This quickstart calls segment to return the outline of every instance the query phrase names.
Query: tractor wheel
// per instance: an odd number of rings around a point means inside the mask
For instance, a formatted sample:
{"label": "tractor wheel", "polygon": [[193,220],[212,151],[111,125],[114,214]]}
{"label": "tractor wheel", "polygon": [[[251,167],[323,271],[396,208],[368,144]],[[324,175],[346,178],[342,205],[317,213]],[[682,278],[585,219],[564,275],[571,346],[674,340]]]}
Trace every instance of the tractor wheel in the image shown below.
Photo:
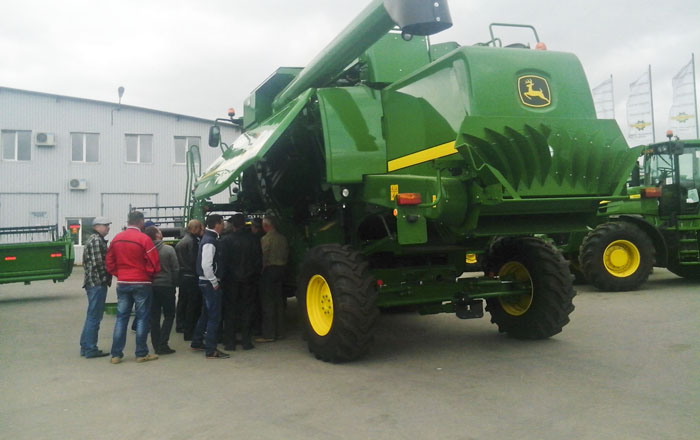
{"label": "tractor wheel", "polygon": [[532,290],[526,294],[487,299],[487,309],[491,315],[491,322],[498,326],[499,332],[503,332],[518,339],[544,339],[559,333],[569,321],[569,314],[574,310],[573,299],[575,292],[572,286],[572,278],[567,264],[560,252],[542,240],[532,237],[506,237],[494,242],[489,251],[487,264],[488,268],[487,273],[497,275],[502,278],[529,282]]}
{"label": "tractor wheel", "polygon": [[580,266],[587,279],[597,288],[604,291],[623,291],[634,290],[647,280],[655,263],[655,249],[652,242],[645,232],[633,224],[625,222],[611,222],[600,225],[586,236],[580,248],[579,255]]}
{"label": "tractor wheel", "polygon": [[297,291],[297,297],[302,316],[305,335],[309,349],[318,359],[331,362],[338,362],[354,360],[367,352],[374,336],[374,327],[379,314],[376,304],[377,295],[376,284],[368,269],[368,264],[360,255],[349,246],[329,244],[315,247],[308,252],[301,266]]}

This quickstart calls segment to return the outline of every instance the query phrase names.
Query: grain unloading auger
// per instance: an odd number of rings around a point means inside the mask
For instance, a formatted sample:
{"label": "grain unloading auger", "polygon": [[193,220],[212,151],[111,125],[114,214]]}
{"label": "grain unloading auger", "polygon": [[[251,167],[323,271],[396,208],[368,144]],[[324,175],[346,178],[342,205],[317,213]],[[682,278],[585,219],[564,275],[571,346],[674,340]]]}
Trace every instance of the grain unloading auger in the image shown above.
{"label": "grain unloading auger", "polygon": [[[291,245],[290,279],[294,279],[309,349],[320,359],[338,361],[357,358],[368,349],[380,307],[414,306],[422,313],[451,312],[464,319],[483,316],[483,301],[500,330],[518,338],[544,338],[558,333],[569,320],[574,293],[566,263],[556,249],[531,235],[585,228],[600,201],[624,197],[624,182],[639,152],[628,148],[615,121],[597,120],[587,81],[578,59],[572,54],[488,45],[460,46],[455,43],[430,44],[427,36],[452,25],[446,1],[374,1],[305,68],[280,68],[246,99],[241,135],[196,182],[192,214],[201,217],[213,209],[275,214]],[[487,277],[459,278],[475,259],[485,261]],[[215,206],[207,198],[224,191],[231,193],[230,203]],[[209,145],[219,146],[219,131],[213,126]]]}

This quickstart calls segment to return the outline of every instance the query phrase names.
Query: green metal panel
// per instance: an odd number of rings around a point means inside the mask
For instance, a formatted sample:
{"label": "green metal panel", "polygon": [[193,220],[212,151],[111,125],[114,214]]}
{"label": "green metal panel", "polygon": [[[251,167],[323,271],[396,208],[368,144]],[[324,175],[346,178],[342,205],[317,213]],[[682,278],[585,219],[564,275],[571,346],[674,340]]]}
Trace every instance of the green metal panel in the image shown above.
{"label": "green metal panel", "polygon": [[326,159],[326,174],[328,183],[361,183],[364,174],[386,173],[386,153],[381,124],[383,113],[378,93],[364,86],[359,87],[319,89],[317,93],[322,120]]}
{"label": "green metal panel", "polygon": [[275,96],[295,78],[302,69],[290,67],[280,67],[255,90],[251,94],[244,103],[244,129],[249,129],[272,115],[272,103]]}
{"label": "green metal panel", "polygon": [[425,66],[430,62],[427,39],[426,37],[414,37],[409,41],[405,41],[398,32],[391,32],[383,37],[360,57],[360,62],[367,65],[365,80],[371,83],[392,83]]}
{"label": "green metal panel", "polygon": [[66,233],[60,240],[49,242],[40,242],[9,244],[0,244],[0,284],[20,282],[28,283],[32,281],[43,280],[49,280],[62,281],[69,277],[72,272],[74,261],[74,251],[73,244],[70,234]]}
{"label": "green metal panel", "polygon": [[[595,119],[596,115],[587,81],[582,67],[575,55],[557,52],[481,47],[463,47],[418,71],[415,75],[397,82],[384,89],[383,94],[388,156],[390,160],[454,140],[466,116],[503,117],[523,117]],[[537,108],[524,105],[519,90],[519,79],[529,75],[546,79],[549,88],[550,104],[545,107]]]}
{"label": "green metal panel", "polygon": [[205,199],[224,190],[240,175],[243,170],[265,155],[290,125],[308,102],[314,91],[310,89],[298,97],[282,110],[253,129],[242,134],[234,143],[231,149],[227,151],[208,168],[195,184],[195,199]]}
{"label": "green metal panel", "polygon": [[612,120],[578,119],[558,119],[467,117],[461,129],[456,148],[485,183],[502,183],[507,190],[506,198],[620,195],[628,176],[642,148],[628,148],[616,122]]}
{"label": "green metal panel", "polygon": [[459,44],[455,42],[445,42],[447,43],[430,44],[430,56],[432,62],[451,52],[459,48]]}

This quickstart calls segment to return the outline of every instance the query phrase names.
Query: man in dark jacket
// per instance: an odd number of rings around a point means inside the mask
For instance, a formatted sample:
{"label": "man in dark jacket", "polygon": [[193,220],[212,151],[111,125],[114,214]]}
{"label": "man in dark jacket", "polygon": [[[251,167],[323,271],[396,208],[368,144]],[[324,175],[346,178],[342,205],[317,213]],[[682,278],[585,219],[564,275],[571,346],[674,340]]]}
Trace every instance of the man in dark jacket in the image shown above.
{"label": "man in dark jacket", "polygon": [[286,238],[278,232],[276,218],[266,217],[263,220],[263,227],[266,233],[261,240],[263,267],[261,278],[262,287],[261,291],[263,312],[263,332],[262,337],[256,338],[256,342],[271,342],[284,337],[284,308],[283,285],[285,270],[287,264],[289,250]]}
{"label": "man in dark jacket", "polygon": [[253,314],[255,301],[255,283],[260,271],[262,261],[260,243],[245,226],[245,217],[241,214],[235,214],[230,221],[233,227],[233,232],[222,238],[221,243],[222,262],[225,275],[223,279],[225,311],[224,318],[224,341],[226,350],[235,350],[237,324],[241,331],[242,338],[241,342],[244,350],[248,350],[254,348],[251,342],[251,322]]}
{"label": "man in dark jacket", "polygon": [[[207,359],[223,359],[231,357],[226,353],[217,350],[217,332],[221,317],[221,311],[222,291],[220,283],[223,268],[220,262],[219,235],[223,229],[223,217],[217,214],[211,214],[207,219],[204,234],[199,244],[196,267],[199,278],[199,287],[202,293],[204,304],[192,338],[191,349],[196,350],[205,350]],[[206,329],[206,339],[203,337]]]}
{"label": "man in dark jacket", "polygon": [[106,271],[105,260],[107,249],[107,242],[104,238],[109,232],[111,223],[106,217],[97,217],[92,221],[92,226],[95,232],[85,244],[83,257],[84,273],[84,286],[88,300],[88,306],[86,318],[80,340],[80,354],[86,358],[95,358],[109,355],[97,348],[98,332],[103,315],[106,296],[108,288],[111,284],[112,276]]}
{"label": "man in dark jacket", "polygon": [[151,239],[141,231],[145,222],[143,212],[133,211],[128,214],[128,227],[114,237],[107,251],[106,258],[106,267],[108,272],[117,278],[117,316],[114,329],[111,352],[113,365],[120,363],[123,356],[123,350],[126,343],[126,335],[128,323],[132,308],[135,308],[137,326],[136,333],[136,362],[140,363],[157,359],[157,355],[149,353],[147,342],[150,319],[150,309],[152,298],[152,280],[154,275],[160,271],[160,266],[158,254]]}
{"label": "man in dark jacket", "polygon": [[183,332],[185,341],[191,341],[193,332],[201,313],[202,303],[202,296],[198,284],[198,278],[196,266],[199,243],[203,230],[202,223],[198,220],[194,219],[189,222],[187,226],[187,232],[183,238],[175,247],[176,252],[180,269],[179,289],[177,305],[176,330]]}
{"label": "man in dark jacket", "polygon": [[[151,339],[154,350],[158,355],[165,355],[175,353],[169,346],[169,338],[175,315],[175,291],[179,276],[179,267],[176,253],[173,248],[163,242],[163,235],[157,226],[148,226],[144,232],[152,239],[158,253],[161,270],[154,276],[152,285],[153,289],[153,296],[150,319]],[[163,316],[163,320],[161,324],[161,316]]]}

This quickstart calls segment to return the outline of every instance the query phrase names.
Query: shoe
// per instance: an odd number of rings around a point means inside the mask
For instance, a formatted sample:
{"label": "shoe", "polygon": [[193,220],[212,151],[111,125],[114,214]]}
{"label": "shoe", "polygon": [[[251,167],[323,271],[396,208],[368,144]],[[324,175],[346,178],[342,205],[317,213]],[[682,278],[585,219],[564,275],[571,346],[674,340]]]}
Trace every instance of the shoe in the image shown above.
{"label": "shoe", "polygon": [[141,363],[149,361],[157,360],[158,358],[158,356],[154,354],[150,354],[150,353],[145,356],[141,357],[136,357],[136,363]]}
{"label": "shoe", "polygon": [[273,342],[276,340],[272,338],[258,337],[260,338],[255,338],[254,341],[258,343],[264,343]]}
{"label": "shoe", "polygon": [[177,351],[167,346],[163,346],[165,347],[161,347],[158,351],[157,349],[156,354],[161,355],[166,355],[175,353]]}
{"label": "shoe", "polygon": [[114,365],[121,363],[122,359],[119,357],[112,357],[111,360],[111,364],[116,364]]}
{"label": "shoe", "polygon": [[250,350],[255,348],[255,346],[253,344],[249,343],[247,344],[242,345],[243,350]]}
{"label": "shoe", "polygon": [[216,351],[207,354],[206,357],[208,359],[225,359],[230,358],[229,354],[218,350],[214,350]]}
{"label": "shoe", "polygon": [[83,356],[87,359],[95,358],[104,357],[109,355],[109,353],[106,353],[100,350],[95,350],[97,351],[88,352]]}
{"label": "shoe", "polygon": [[192,351],[201,351],[205,348],[203,344],[191,344],[190,347]]}

